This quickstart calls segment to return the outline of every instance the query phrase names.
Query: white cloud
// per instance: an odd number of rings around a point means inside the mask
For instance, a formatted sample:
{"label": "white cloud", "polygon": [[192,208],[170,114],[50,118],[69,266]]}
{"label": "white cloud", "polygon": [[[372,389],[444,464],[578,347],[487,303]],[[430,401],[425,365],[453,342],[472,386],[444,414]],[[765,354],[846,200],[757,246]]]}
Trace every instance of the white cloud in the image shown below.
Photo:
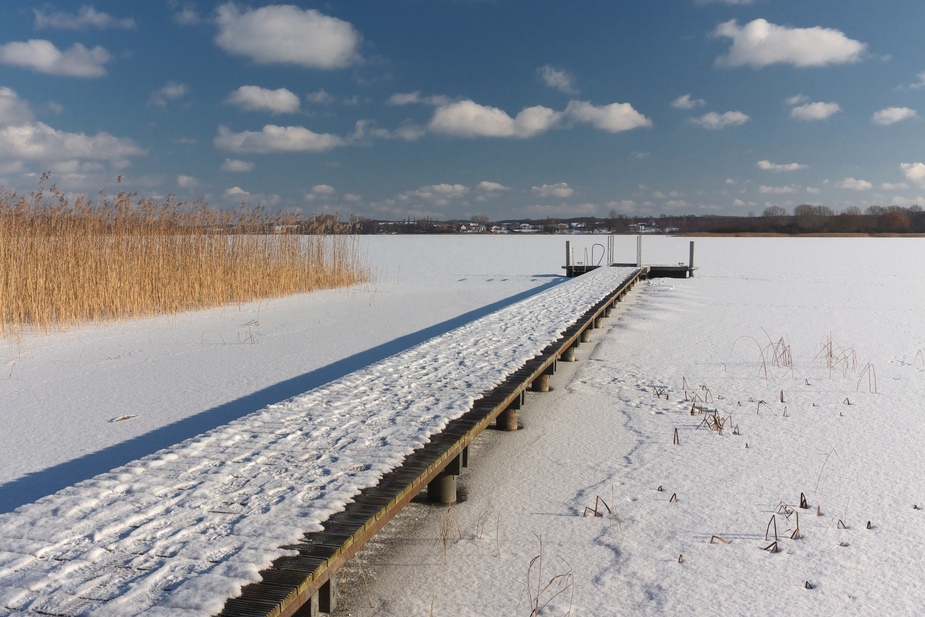
{"label": "white cloud", "polygon": [[574,120],[592,124],[595,128],[614,133],[642,127],[652,127],[652,121],[638,112],[628,103],[615,103],[599,107],[588,102],[570,101],[565,113]]}
{"label": "white cloud", "polygon": [[100,77],[107,74],[104,65],[113,59],[110,53],[100,46],[89,49],[77,42],[63,53],[48,40],[32,39],[26,42],[14,42],[0,45],[0,63],[29,69],[35,72],[56,75],[87,78]]}
{"label": "white cloud", "polygon": [[249,111],[267,111],[274,114],[287,113],[297,113],[300,109],[300,101],[299,97],[287,89],[283,88],[272,90],[256,86],[245,85],[230,93],[226,100],[227,103],[232,104]]}
{"label": "white cloud", "polygon": [[331,195],[337,192],[332,186],[324,184],[315,185],[311,190],[312,193],[318,195]]}
{"label": "white cloud", "polygon": [[679,97],[670,103],[671,106],[677,109],[682,109],[689,110],[706,104],[703,99],[691,99],[691,94],[686,94]]}
{"label": "white cloud", "polygon": [[925,70],[917,75],[918,81],[914,83],[909,85],[909,88],[916,89],[920,89],[925,88]]}
{"label": "white cloud", "polygon": [[58,161],[76,159],[107,160],[113,162],[122,161],[128,157],[142,155],[146,152],[138,147],[131,139],[115,137],[107,133],[101,132],[92,137],[81,133],[69,133],[56,130],[41,122],[13,126],[0,127],[0,159],[13,159],[43,161]]}
{"label": "white cloud", "polygon": [[347,202],[358,202],[362,201],[362,197],[359,195],[349,193],[343,194],[343,200]]}
{"label": "white cloud", "polygon": [[405,192],[398,196],[398,200],[405,202],[420,200],[428,201],[437,206],[444,206],[449,204],[450,200],[463,198],[469,192],[469,188],[460,184],[455,184],[443,183],[441,184],[421,187],[416,190]]}
{"label": "white cloud", "polygon": [[856,179],[852,177],[848,177],[836,185],[837,188],[859,191],[868,190],[873,187],[872,183],[864,180]]}
{"label": "white cloud", "polygon": [[362,37],[350,23],[323,14],[313,9],[303,10],[295,6],[287,5],[267,6],[242,13],[235,3],[229,2],[218,7],[216,22],[220,30],[215,38],[216,44],[228,53],[247,56],[259,64],[282,63],[295,64],[311,68],[328,69],[346,68],[359,60],[358,47]]}
{"label": "white cloud", "polygon": [[244,190],[237,186],[226,189],[224,195],[225,197],[240,196],[245,196],[245,197],[250,195],[250,193]]}
{"label": "white cloud", "polygon": [[921,186],[925,186],[925,164],[919,162],[915,163],[904,163],[900,165],[900,167],[907,179]]}
{"label": "white cloud", "polygon": [[840,107],[837,103],[831,102],[827,103],[823,102],[815,102],[798,106],[791,109],[791,117],[806,121],[824,120],[841,111]]}
{"label": "white cloud", "polygon": [[451,100],[447,97],[442,95],[426,96],[428,97],[421,96],[420,92],[417,91],[409,93],[396,93],[390,96],[386,102],[391,105],[424,104],[436,106],[444,106],[450,104]]}
{"label": "white cloud", "polygon": [[909,185],[905,183],[884,183],[880,186],[882,190],[894,191],[895,190],[904,190],[909,188]]}
{"label": "white cloud", "polygon": [[683,200],[668,200],[665,205],[668,207],[676,208],[680,207],[684,207],[689,206],[687,202]]}
{"label": "white cloud", "polygon": [[336,135],[315,133],[301,126],[290,126],[286,127],[271,125],[265,125],[261,132],[249,131],[244,131],[240,133],[234,133],[224,126],[219,126],[217,135],[213,141],[214,146],[220,150],[237,153],[309,152],[321,152],[345,145],[345,140]]}
{"label": "white cloud", "polygon": [[807,167],[807,165],[795,163],[783,164],[774,164],[767,160],[762,160],[757,163],[758,167],[763,170],[778,172],[799,170]]}
{"label": "white cloud", "polygon": [[34,9],[36,29],[51,28],[81,30],[91,27],[102,29],[112,28],[129,29],[135,28],[135,21],[131,18],[117,19],[104,12],[100,12],[89,6],[82,6],[76,15],[62,12],[48,13]]}
{"label": "white cloud", "polygon": [[792,28],[773,24],[763,19],[757,19],[741,27],[733,20],[720,24],[714,32],[714,36],[731,38],[734,42],[728,53],[716,59],[716,66],[735,67],[748,65],[757,68],[777,63],[785,63],[800,67],[817,66],[855,62],[860,59],[867,46],[863,43],[848,38],[839,30],[819,27],[805,28]]}
{"label": "white cloud", "polygon": [[224,162],[220,167],[221,171],[233,173],[240,172],[250,172],[256,165],[252,162],[227,158],[226,158]]}
{"label": "white cloud", "polygon": [[881,125],[890,125],[903,120],[915,117],[917,112],[912,109],[904,107],[889,107],[874,113],[872,117],[872,122]]}
{"label": "white cloud", "polygon": [[321,104],[329,104],[334,102],[335,98],[331,95],[327,93],[324,89],[321,89],[316,92],[310,93],[305,96],[306,100],[312,103]]}
{"label": "white cloud", "polygon": [[574,193],[573,189],[563,182],[552,185],[543,184],[541,187],[533,187],[530,191],[535,195],[542,197],[554,197],[565,198],[570,196]]}
{"label": "white cloud", "polygon": [[0,126],[12,124],[19,124],[29,122],[33,120],[33,114],[30,109],[29,104],[26,100],[19,98],[18,94],[13,90],[7,87],[0,87]]}
{"label": "white cloud", "polygon": [[791,186],[775,187],[761,185],[758,190],[763,194],[788,194],[797,192],[797,187]]}
{"label": "white cloud", "polygon": [[814,187],[806,187],[806,192],[810,194],[819,194],[821,191],[821,189]]}
{"label": "white cloud", "polygon": [[730,126],[738,126],[743,124],[750,119],[748,115],[738,111],[731,111],[720,114],[714,112],[710,112],[698,118],[691,118],[690,121],[704,128],[712,130],[718,130]]}
{"label": "white cloud", "polygon": [[557,89],[564,93],[573,95],[579,93],[574,83],[574,76],[566,71],[556,69],[550,65],[546,65],[537,69],[537,75],[548,87]]}
{"label": "white cloud", "polygon": [[744,206],[746,205],[745,202],[738,198],[733,201],[733,205],[738,206]]}
{"label": "white cloud", "polygon": [[394,140],[401,140],[411,142],[423,137],[426,133],[425,129],[409,120],[407,120],[394,130],[390,130],[376,127],[375,122],[371,120],[357,120],[355,131],[347,138],[352,142],[361,142],[367,138]]}
{"label": "white cloud", "polygon": [[725,184],[729,185],[737,183],[736,182],[736,181],[730,178],[728,178],[725,180]]}
{"label": "white cloud", "polygon": [[190,90],[188,86],[184,84],[178,84],[170,80],[166,85],[154,92],[149,99],[148,105],[154,105],[164,107],[172,100],[176,100],[186,95]]}
{"label": "white cloud", "polygon": [[789,98],[784,101],[789,106],[793,106],[798,105],[805,102],[809,100],[808,96],[802,94],[798,94]]}
{"label": "white cloud", "polygon": [[513,119],[503,110],[493,107],[480,105],[470,100],[464,100],[437,108],[428,127],[433,132],[461,137],[512,137],[525,138],[535,136],[553,127],[561,119],[561,113],[545,107],[539,106],[525,108]]}
{"label": "white cloud", "polygon": [[199,24],[204,21],[195,8],[195,3],[180,3],[179,0],[168,0],[168,5],[172,8],[179,8],[178,12],[174,14],[173,18],[176,23],[182,26],[190,26]]}
{"label": "white cloud", "polygon": [[177,175],[177,183],[179,187],[184,188],[192,188],[198,185],[198,181],[195,177],[184,175]]}
{"label": "white cloud", "polygon": [[505,186],[499,183],[487,181],[482,181],[475,187],[479,190],[490,192],[499,191],[503,191],[510,190],[510,187]]}

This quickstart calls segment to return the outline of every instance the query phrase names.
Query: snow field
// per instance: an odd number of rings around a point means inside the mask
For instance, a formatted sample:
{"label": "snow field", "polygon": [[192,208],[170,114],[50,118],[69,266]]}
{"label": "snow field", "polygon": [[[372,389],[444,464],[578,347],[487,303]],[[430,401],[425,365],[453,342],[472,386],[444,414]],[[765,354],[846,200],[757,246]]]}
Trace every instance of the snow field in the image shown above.
{"label": "snow field", "polygon": [[241,586],[259,579],[258,571],[286,552],[273,547],[296,541],[304,532],[318,530],[322,522],[364,487],[374,485],[379,476],[465,411],[481,393],[493,387],[552,342],[585,311],[619,285],[632,270],[609,268],[555,287],[325,385],[98,476],[0,516],[0,603],[8,609],[36,613],[109,615],[142,614],[210,615],[220,610],[226,598],[238,594]]}
{"label": "snow field", "polygon": [[[925,328],[920,309],[925,283],[917,272],[925,247],[919,240],[859,240],[697,239],[699,270],[694,280],[658,280],[636,287],[592,352],[582,345],[578,367],[561,365],[550,394],[530,394],[521,415],[524,430],[512,435],[488,434],[460,481],[468,499],[451,509],[462,538],[449,546],[444,566],[439,517],[425,508],[413,509],[360,558],[371,585],[369,609],[365,590],[354,582],[349,615],[431,614],[438,615],[530,614],[526,574],[543,538],[543,586],[554,576],[571,574],[571,587],[550,602],[541,615],[770,614],[896,615],[918,613],[925,596],[920,584],[925,540],[922,484]],[[829,337],[858,360],[856,369],[829,368],[817,353]],[[733,417],[722,433],[699,427],[705,415],[691,415],[688,395],[708,398],[703,410]],[[766,380],[759,351],[783,338],[791,351],[793,366],[774,366],[765,350]],[[581,517],[600,495],[615,511],[615,515]],[[773,515],[777,524],[780,552],[762,550],[775,540],[764,536]],[[877,391],[872,393],[862,369],[869,361],[876,369]],[[798,513],[802,539],[792,539]],[[801,492],[811,507],[798,509]],[[553,586],[540,599],[551,600]]]}

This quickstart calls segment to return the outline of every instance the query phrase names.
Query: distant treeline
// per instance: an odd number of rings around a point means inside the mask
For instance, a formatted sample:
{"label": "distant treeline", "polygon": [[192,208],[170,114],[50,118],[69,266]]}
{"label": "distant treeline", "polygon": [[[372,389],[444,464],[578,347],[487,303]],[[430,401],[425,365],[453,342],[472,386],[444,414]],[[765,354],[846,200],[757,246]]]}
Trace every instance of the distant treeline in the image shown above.
{"label": "distant treeline", "polygon": [[604,232],[619,233],[685,233],[754,234],[769,233],[793,235],[806,234],[886,234],[925,233],[925,211],[918,205],[907,207],[892,206],[888,207],[871,206],[863,211],[854,206],[837,213],[829,207],[805,204],[795,207],[792,213],[779,206],[769,207],[759,216],[684,215],[680,216],[662,214],[657,217],[629,216],[612,211],[607,218],[593,217],[526,219],[491,221],[487,216],[477,215],[468,220],[407,219],[400,221],[380,221],[354,216],[347,225],[351,232],[357,234],[396,233],[412,234],[517,232],[524,233]]}

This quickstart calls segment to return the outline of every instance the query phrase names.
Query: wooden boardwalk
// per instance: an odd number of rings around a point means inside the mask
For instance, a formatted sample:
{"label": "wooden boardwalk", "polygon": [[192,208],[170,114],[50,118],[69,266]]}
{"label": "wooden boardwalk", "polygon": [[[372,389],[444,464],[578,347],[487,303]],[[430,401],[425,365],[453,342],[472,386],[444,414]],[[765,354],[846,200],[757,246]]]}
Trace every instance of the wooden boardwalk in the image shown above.
{"label": "wooden boardwalk", "polygon": [[262,581],[244,587],[240,596],[227,601],[219,617],[283,617],[333,612],[336,606],[336,572],[397,513],[433,481],[460,474],[468,464],[468,445],[500,415],[507,424],[512,414],[516,425],[516,411],[523,404],[525,390],[530,387],[541,389],[555,371],[557,360],[571,360],[576,346],[588,339],[591,330],[601,327],[601,319],[609,316],[615,305],[648,273],[644,267],[636,270],[615,289],[578,319],[561,337],[511,375],[501,384],[478,399],[467,413],[449,423],[441,433],[432,437],[427,445],[414,451],[400,466],[385,474],[376,486],[363,490],[343,511],[333,515],[324,523],[322,531],[305,534],[300,542],[283,547],[299,554],[277,558],[271,567],[261,572]]}

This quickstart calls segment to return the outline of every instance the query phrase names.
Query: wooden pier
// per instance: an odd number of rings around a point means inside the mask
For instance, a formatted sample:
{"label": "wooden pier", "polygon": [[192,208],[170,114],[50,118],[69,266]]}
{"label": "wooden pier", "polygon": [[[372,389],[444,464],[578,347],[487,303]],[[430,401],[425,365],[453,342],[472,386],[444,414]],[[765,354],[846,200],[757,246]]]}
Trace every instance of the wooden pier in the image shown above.
{"label": "wooden pier", "polygon": [[516,428],[518,411],[524,403],[526,389],[531,387],[536,391],[548,391],[549,376],[555,374],[557,361],[574,361],[574,348],[589,340],[591,330],[602,327],[602,319],[609,316],[616,305],[651,269],[638,268],[606,297],[592,307],[557,340],[511,375],[501,384],[475,401],[471,409],[458,419],[451,421],[441,433],[432,437],[427,445],[416,450],[398,467],[385,474],[376,486],[361,491],[342,512],[332,515],[323,525],[323,531],[305,534],[301,541],[281,548],[297,551],[297,555],[280,557],[267,569],[261,572],[263,581],[245,586],[241,596],[227,601],[219,617],[270,617],[311,616],[334,611],[337,603],[336,574],[346,562],[420,492],[427,488],[430,500],[445,503],[455,501],[455,479],[469,463],[469,446],[478,435],[495,421],[502,430]]}
{"label": "wooden pier", "polygon": [[[688,264],[679,263],[678,265],[656,265],[642,266],[642,236],[637,236],[637,261],[633,263],[621,263],[613,262],[613,236],[608,236],[608,243],[606,265],[610,267],[623,267],[638,268],[642,270],[641,278],[684,278],[693,277],[696,269],[694,265],[694,251],[695,245],[694,241],[690,241],[690,251]],[[603,252],[599,263],[595,264],[585,262],[575,263],[570,244],[567,240],[566,245],[566,265],[562,267],[566,272],[567,277],[572,278],[594,270],[603,266],[604,257]]]}

